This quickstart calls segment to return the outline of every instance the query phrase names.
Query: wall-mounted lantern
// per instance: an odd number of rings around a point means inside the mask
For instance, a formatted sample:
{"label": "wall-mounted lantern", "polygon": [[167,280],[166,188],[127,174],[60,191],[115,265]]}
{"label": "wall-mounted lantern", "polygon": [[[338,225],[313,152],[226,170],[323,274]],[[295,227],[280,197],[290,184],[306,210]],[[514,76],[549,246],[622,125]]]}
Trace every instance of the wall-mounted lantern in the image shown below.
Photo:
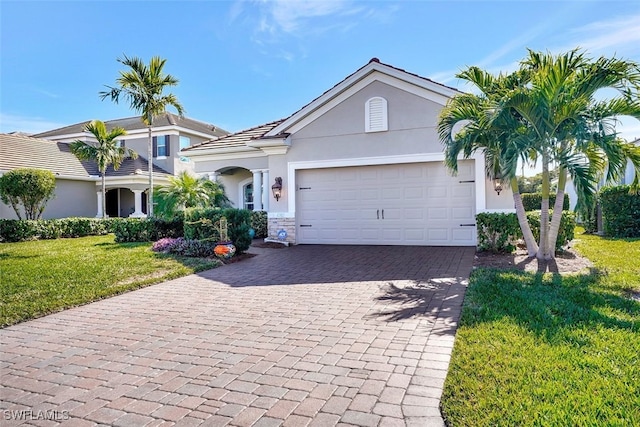
{"label": "wall-mounted lantern", "polygon": [[502,184],[499,178],[495,178],[493,181],[494,189],[499,196],[500,194],[500,193],[503,189]]}
{"label": "wall-mounted lantern", "polygon": [[273,195],[277,202],[281,197],[282,193],[282,178],[280,177],[275,177],[275,182],[272,186],[272,191]]}

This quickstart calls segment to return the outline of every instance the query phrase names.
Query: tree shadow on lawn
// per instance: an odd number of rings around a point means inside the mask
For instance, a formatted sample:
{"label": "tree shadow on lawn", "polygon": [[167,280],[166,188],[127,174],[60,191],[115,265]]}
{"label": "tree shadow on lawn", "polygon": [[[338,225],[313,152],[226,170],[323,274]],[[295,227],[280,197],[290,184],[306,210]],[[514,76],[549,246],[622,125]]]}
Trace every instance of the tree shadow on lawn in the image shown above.
{"label": "tree shadow on lawn", "polygon": [[472,275],[464,304],[460,326],[473,327],[474,324],[489,323],[505,318],[510,319],[519,325],[552,342],[577,327],[590,327],[599,326],[637,331],[640,324],[640,303],[624,297],[607,288],[602,282],[605,276],[599,270],[591,268],[588,274],[573,275],[545,274],[516,271],[503,271],[492,269],[478,269]]}

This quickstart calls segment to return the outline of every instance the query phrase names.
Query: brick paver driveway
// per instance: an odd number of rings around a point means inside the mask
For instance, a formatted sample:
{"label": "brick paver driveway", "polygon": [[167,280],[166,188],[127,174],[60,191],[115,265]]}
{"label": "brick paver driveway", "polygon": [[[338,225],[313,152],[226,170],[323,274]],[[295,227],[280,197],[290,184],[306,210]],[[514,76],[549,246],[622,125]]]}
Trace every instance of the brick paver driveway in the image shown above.
{"label": "brick paver driveway", "polygon": [[2,382],[1,396],[2,425],[56,425],[56,420],[65,425],[157,426],[161,425],[254,426],[426,426],[443,424],[438,407],[474,248],[318,246],[300,246],[280,249],[259,249],[253,258],[6,328],[0,331]]}

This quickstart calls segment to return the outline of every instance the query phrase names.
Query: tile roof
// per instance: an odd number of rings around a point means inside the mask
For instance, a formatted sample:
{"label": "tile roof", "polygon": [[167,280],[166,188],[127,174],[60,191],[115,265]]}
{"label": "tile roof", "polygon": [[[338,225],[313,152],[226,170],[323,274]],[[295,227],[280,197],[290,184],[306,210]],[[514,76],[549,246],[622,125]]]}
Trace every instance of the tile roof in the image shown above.
{"label": "tile roof", "polygon": [[[87,179],[90,175],[97,176],[101,175],[95,162],[81,161],[71,152],[68,144],[17,134],[0,134],[0,171],[6,171],[18,168],[34,168],[51,170],[54,174]],[[116,172],[111,165],[106,172],[106,177],[118,177],[134,175],[136,170],[148,171],[146,159],[139,157],[135,159],[125,159],[120,167]],[[154,175],[170,175],[167,171],[154,165]]]}
{"label": "tile roof", "polygon": [[[163,115],[157,117],[154,121],[154,127],[174,126],[178,126],[207,134],[213,137],[220,137],[228,134],[229,132],[214,125],[185,117],[181,118],[177,115],[168,112]],[[74,134],[83,132],[85,127],[90,121],[83,122],[48,131],[33,135],[32,136],[39,138],[49,138],[64,135]],[[121,127],[128,131],[139,129],[145,129],[146,127],[142,122],[139,116],[131,117],[105,121],[108,130],[117,127]]]}
{"label": "tile roof", "polygon": [[219,149],[228,148],[234,148],[238,147],[247,148],[246,143],[260,138],[272,129],[284,121],[284,119],[261,125],[224,136],[197,144],[184,149],[182,151],[196,152],[199,150]]}

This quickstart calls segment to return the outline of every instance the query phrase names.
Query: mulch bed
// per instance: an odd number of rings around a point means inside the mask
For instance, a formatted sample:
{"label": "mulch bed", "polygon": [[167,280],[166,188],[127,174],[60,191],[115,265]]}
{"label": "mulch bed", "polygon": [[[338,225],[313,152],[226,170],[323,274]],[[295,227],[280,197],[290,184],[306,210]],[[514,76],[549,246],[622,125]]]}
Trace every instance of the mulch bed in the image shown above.
{"label": "mulch bed", "polygon": [[526,249],[522,248],[518,248],[515,252],[510,254],[502,253],[479,252],[475,254],[474,267],[479,268],[484,267],[502,269],[514,269],[531,272],[547,272],[564,274],[569,273],[587,272],[593,265],[588,259],[581,256],[570,247],[557,254],[554,260],[547,262],[541,262],[535,257],[528,257]]}

